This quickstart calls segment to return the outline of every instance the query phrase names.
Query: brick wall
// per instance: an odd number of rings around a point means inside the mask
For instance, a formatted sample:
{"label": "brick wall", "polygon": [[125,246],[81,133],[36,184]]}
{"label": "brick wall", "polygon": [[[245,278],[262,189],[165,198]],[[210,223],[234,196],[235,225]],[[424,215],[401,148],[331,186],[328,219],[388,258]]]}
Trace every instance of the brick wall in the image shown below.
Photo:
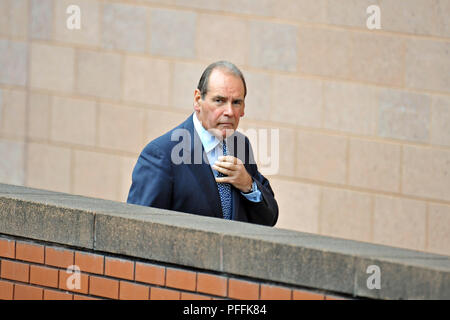
{"label": "brick wall", "polygon": [[[270,283],[261,279],[245,279],[229,274],[219,274],[206,271],[189,269],[182,266],[158,264],[154,262],[85,251],[46,243],[35,242],[0,235],[0,300],[75,300],[98,299],[147,300],[189,300],[208,299],[285,300],[314,300],[345,299],[347,298],[324,292],[319,292],[277,283]],[[73,265],[80,267],[80,288],[71,289],[69,277],[73,275],[67,268]]]}
{"label": "brick wall", "polygon": [[[316,0],[147,0],[2,0],[0,5],[0,182],[121,201],[125,201],[131,181],[131,172],[139,153],[146,143],[178,124],[192,112],[192,95],[202,70],[215,59],[229,59],[243,69],[249,88],[242,128],[276,128],[280,130],[280,165],[278,174],[270,177],[280,208],[278,227],[332,236],[450,255],[450,72],[450,30],[448,20],[450,9],[448,0]],[[66,29],[66,9],[69,4],[79,4],[82,13],[81,30]],[[366,29],[366,8],[374,3],[381,6],[381,30]]]}

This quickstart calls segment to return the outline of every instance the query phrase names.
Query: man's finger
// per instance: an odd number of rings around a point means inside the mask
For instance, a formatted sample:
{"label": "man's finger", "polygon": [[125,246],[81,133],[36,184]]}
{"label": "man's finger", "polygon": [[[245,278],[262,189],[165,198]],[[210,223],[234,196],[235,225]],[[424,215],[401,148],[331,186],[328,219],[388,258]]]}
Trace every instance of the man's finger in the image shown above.
{"label": "man's finger", "polygon": [[233,173],[232,172],[232,171],[226,168],[221,167],[214,165],[212,167],[219,172],[220,172],[228,176]]}
{"label": "man's finger", "polygon": [[230,183],[230,178],[228,177],[216,177],[215,179],[217,183]]}
{"label": "man's finger", "polygon": [[228,155],[226,156],[220,156],[219,155],[218,160],[231,163],[233,164],[237,164],[239,159],[235,157]]}
{"label": "man's finger", "polygon": [[236,167],[236,165],[229,162],[219,161],[217,161],[213,164],[216,166],[222,167],[230,170],[236,170],[235,165]]}

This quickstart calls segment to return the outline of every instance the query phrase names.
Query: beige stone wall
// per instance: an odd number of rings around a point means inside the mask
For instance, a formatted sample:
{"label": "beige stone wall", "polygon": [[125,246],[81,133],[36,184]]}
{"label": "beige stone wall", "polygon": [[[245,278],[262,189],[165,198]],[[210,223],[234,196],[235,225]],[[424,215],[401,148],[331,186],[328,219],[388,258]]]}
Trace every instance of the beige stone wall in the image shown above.
{"label": "beige stone wall", "polygon": [[[241,67],[247,78],[249,91],[242,128],[278,128],[280,132],[280,166],[278,174],[270,177],[280,208],[279,227],[450,255],[450,21],[450,0],[181,0],[0,0],[0,182],[15,184],[122,201],[126,200],[131,172],[139,153],[146,143],[184,120],[192,112],[192,93],[206,64],[219,59],[229,59]],[[366,7],[377,3],[381,9],[381,30],[368,30]],[[72,3],[81,8],[81,30],[68,30],[66,9]]]}

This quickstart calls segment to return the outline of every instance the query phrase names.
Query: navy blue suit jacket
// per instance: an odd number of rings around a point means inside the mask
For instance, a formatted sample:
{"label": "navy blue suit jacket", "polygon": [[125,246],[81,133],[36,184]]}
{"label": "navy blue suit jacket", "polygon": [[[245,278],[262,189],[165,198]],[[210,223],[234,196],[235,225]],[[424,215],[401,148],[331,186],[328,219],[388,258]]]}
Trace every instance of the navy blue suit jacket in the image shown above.
{"label": "navy blue suit jacket", "polygon": [[[208,161],[199,137],[194,127],[192,115],[177,127],[149,143],[140,154],[132,174],[132,182],[127,201],[129,203],[219,218],[223,217],[219,193],[213,172]],[[232,216],[234,220],[270,226],[274,226],[278,217],[278,206],[268,180],[260,174],[256,165],[248,138],[237,131],[234,135],[236,142],[238,135],[245,143],[245,158],[237,151],[237,143],[228,151],[238,157],[244,162],[244,166],[255,182],[262,195],[262,201],[257,203],[250,201],[243,196],[240,191],[232,186],[233,209]],[[173,133],[178,129],[189,134],[188,138],[180,136],[177,140],[172,138]],[[172,161],[173,149],[176,154],[187,161],[178,165]]]}

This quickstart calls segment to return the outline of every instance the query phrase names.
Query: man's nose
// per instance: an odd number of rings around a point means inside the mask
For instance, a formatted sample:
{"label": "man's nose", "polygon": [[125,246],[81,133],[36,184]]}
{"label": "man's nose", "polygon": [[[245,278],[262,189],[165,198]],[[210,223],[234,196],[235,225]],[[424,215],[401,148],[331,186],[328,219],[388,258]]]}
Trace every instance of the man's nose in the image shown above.
{"label": "man's nose", "polygon": [[225,109],[224,114],[228,116],[232,116],[233,113],[232,102],[227,102],[225,105]]}

